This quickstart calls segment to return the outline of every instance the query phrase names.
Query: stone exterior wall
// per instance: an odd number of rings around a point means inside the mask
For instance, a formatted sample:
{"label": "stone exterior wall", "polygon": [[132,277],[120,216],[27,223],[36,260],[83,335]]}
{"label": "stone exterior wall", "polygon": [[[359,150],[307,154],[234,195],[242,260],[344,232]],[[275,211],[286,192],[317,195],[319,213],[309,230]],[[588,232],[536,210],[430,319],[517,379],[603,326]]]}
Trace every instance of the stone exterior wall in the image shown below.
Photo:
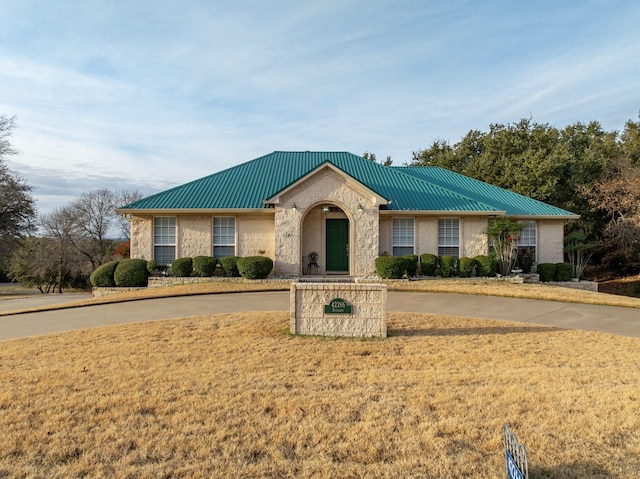
{"label": "stone exterior wall", "polygon": [[130,257],[135,258],[144,259],[148,261],[153,259],[153,217],[149,216],[133,216],[130,221],[130,230],[131,248]]}
{"label": "stone exterior wall", "polygon": [[428,253],[437,255],[438,251],[438,222],[436,217],[416,217],[417,225],[417,249],[416,254],[420,255]]}
{"label": "stone exterior wall", "polygon": [[488,239],[484,231],[488,224],[488,218],[484,217],[465,217],[460,219],[460,226],[461,244],[460,257],[468,257],[472,258],[479,255],[486,255],[488,252]]}
{"label": "stone exterior wall", "polygon": [[274,258],[275,234],[273,217],[270,215],[256,215],[252,216],[238,216],[236,220],[237,236],[238,247],[236,255],[241,257],[259,255]]}
{"label": "stone exterior wall", "polygon": [[[460,245],[460,256],[474,257],[488,252],[488,241],[483,231],[489,222],[487,217],[462,217],[459,219],[461,240]],[[415,224],[415,254],[419,255],[427,253],[438,255],[438,217],[432,216],[414,216]],[[379,250],[391,254],[392,248],[392,216],[386,216],[380,218],[380,243]]]}
{"label": "stone exterior wall", "polygon": [[390,255],[392,252],[392,218],[389,216],[380,216],[379,223],[379,254],[382,255],[386,253]]}
{"label": "stone exterior wall", "polygon": [[[320,256],[318,261],[321,272],[326,271],[326,259],[324,254],[325,246],[325,238],[324,234],[323,223],[325,216],[322,211],[321,207],[317,207],[310,210],[305,216],[302,227],[302,238],[301,253],[303,270],[307,267],[309,253],[316,251]],[[340,217],[347,217],[343,213]]]}
{"label": "stone exterior wall", "polygon": [[[290,319],[290,329],[292,334],[360,337],[387,337],[387,317],[386,310],[387,286],[382,284],[328,283],[307,282],[309,283],[292,283],[290,293],[291,312]],[[330,304],[336,297],[345,300],[352,306],[352,314],[325,314],[325,306]]]}
{"label": "stone exterior wall", "polygon": [[[375,270],[375,259],[378,255],[379,241],[379,215],[377,205],[373,205],[372,199],[361,186],[328,167],[326,167],[290,190],[280,197],[280,202],[275,209],[275,231],[280,232],[275,236],[274,273],[280,275],[301,275],[303,264],[302,259],[308,248],[306,234],[311,240],[314,230],[305,219],[307,215],[317,215],[316,209],[320,209],[324,204],[338,207],[349,221],[349,274],[354,275],[363,275],[372,274]],[[316,234],[313,244],[318,244]],[[358,211],[358,206],[363,206],[362,211]],[[324,228],[321,218],[320,229]],[[307,230],[303,230],[303,224],[307,226]],[[291,208],[296,203],[296,209]]]}
{"label": "stone exterior wall", "polygon": [[190,215],[184,215],[177,218],[177,234],[178,247],[176,253],[176,258],[184,257],[207,256],[211,256],[212,252],[212,216]]}
{"label": "stone exterior wall", "polygon": [[538,220],[537,225],[537,257],[538,263],[557,263],[564,262],[564,224],[563,220]]}

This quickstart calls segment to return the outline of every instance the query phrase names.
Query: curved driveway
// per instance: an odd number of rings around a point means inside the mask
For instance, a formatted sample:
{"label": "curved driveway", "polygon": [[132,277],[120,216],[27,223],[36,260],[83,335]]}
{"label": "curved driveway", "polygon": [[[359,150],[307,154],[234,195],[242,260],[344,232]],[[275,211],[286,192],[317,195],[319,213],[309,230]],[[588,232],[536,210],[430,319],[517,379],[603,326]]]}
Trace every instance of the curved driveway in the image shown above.
{"label": "curved driveway", "polygon": [[[153,299],[15,315],[0,317],[0,341],[59,332],[121,324],[222,313],[253,311],[289,311],[289,291],[276,292],[237,293]],[[441,314],[479,318],[515,321],[563,328],[589,330],[640,338],[640,309],[600,306],[508,298],[436,293],[411,293],[390,291],[388,295],[388,311]],[[21,300],[4,301],[4,308],[17,309]],[[67,302],[72,298],[68,296],[63,297]]]}

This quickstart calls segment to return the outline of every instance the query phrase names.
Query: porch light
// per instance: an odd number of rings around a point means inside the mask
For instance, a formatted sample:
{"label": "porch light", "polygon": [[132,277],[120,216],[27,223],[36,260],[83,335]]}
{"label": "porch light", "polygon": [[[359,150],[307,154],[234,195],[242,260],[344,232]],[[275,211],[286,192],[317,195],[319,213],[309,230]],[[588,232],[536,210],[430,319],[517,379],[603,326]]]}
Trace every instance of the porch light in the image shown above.
{"label": "porch light", "polygon": [[329,206],[325,205],[322,208],[323,213],[327,214],[330,210]]}
{"label": "porch light", "polygon": [[359,213],[362,213],[364,211],[364,207],[360,204],[359,203],[357,209]]}
{"label": "porch light", "polygon": [[295,203],[293,203],[292,207],[291,207],[293,211],[296,211],[297,209],[297,207]]}

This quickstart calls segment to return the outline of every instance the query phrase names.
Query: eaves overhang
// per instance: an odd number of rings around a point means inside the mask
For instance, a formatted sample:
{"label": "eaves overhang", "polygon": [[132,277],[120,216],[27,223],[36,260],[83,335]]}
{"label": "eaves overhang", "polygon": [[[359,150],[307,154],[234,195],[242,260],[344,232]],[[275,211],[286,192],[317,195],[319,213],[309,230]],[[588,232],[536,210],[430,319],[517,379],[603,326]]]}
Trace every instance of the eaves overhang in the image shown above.
{"label": "eaves overhang", "polygon": [[576,220],[580,219],[580,215],[573,214],[569,214],[563,215],[562,214],[556,215],[528,215],[516,214],[506,215],[511,218],[518,219],[527,220],[525,219],[534,220],[556,220],[560,219],[565,220]]}
{"label": "eaves overhang", "polygon": [[480,216],[484,217],[489,216],[505,216],[507,212],[494,210],[482,211],[458,210],[380,210],[379,212],[381,216],[406,216],[410,215],[438,216]]}
{"label": "eaves overhang", "polygon": [[217,209],[207,208],[189,208],[173,209],[165,208],[143,209],[137,209],[119,208],[115,210],[118,214],[125,215],[161,215],[165,216],[169,215],[186,214],[274,214],[274,209],[265,207],[266,208],[221,208]]}

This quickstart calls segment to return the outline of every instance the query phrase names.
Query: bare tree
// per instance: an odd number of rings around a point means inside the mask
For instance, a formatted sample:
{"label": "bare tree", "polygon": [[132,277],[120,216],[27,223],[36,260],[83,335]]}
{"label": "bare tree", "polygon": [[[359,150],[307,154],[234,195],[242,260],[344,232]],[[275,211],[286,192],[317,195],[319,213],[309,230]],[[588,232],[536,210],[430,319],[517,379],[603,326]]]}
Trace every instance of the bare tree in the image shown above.
{"label": "bare tree", "polygon": [[143,197],[142,193],[136,190],[120,190],[115,192],[114,196],[115,200],[114,205],[115,222],[117,225],[120,238],[126,241],[130,241],[130,223],[129,219],[116,213],[115,212],[115,208],[126,205],[135,201],[142,199]]}
{"label": "bare tree", "polygon": [[83,255],[86,260],[90,262],[93,270],[110,258],[116,246],[113,236],[117,234],[128,241],[129,237],[129,225],[127,220],[116,213],[116,208],[141,198],[141,192],[124,190],[114,191],[104,188],[84,193],[72,202],[65,210],[74,226],[71,242],[78,252]]}
{"label": "bare tree", "polygon": [[12,253],[19,241],[26,234],[34,230],[35,203],[31,194],[32,188],[22,178],[11,171],[5,163],[4,158],[19,152],[11,146],[9,139],[15,126],[15,118],[0,115],[0,268],[5,268]]}
{"label": "bare tree", "polygon": [[78,234],[78,229],[74,220],[73,211],[68,207],[62,207],[40,217],[40,222],[47,236],[53,241],[55,246],[52,252],[55,256],[57,268],[57,282],[58,292],[62,294],[63,278],[70,265],[70,251],[74,245],[74,241]]}

